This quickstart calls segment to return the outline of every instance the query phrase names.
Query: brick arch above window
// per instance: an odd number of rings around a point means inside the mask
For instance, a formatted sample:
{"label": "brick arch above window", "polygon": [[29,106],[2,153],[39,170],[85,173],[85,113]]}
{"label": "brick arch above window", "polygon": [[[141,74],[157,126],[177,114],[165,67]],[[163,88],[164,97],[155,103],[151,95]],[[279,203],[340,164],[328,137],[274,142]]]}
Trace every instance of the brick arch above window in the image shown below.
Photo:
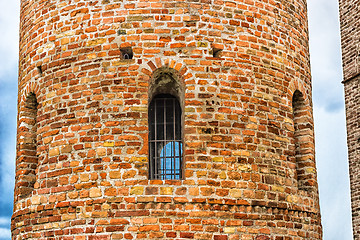
{"label": "brick arch above window", "polygon": [[27,98],[30,94],[34,94],[36,96],[38,103],[39,101],[39,89],[40,89],[38,84],[34,81],[29,81],[19,94],[20,103],[21,103],[25,102]]}
{"label": "brick arch above window", "polygon": [[184,102],[185,89],[185,85],[183,80],[180,74],[174,69],[166,67],[162,67],[160,68],[159,68],[154,71],[150,80],[149,93],[149,100],[150,100],[157,95],[162,94],[169,94],[175,97],[182,103]]}

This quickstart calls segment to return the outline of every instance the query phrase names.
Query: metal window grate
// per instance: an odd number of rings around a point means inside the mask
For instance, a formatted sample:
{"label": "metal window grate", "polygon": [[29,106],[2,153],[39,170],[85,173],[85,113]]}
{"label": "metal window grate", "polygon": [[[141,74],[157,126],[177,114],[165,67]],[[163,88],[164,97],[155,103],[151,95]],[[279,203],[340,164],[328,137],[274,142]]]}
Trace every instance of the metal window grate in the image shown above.
{"label": "metal window grate", "polygon": [[177,99],[171,95],[166,95],[157,95],[151,102],[149,108],[149,157],[150,161],[149,176],[150,179],[160,179],[164,180],[169,179],[182,179],[182,161],[183,149],[181,125],[181,108]]}

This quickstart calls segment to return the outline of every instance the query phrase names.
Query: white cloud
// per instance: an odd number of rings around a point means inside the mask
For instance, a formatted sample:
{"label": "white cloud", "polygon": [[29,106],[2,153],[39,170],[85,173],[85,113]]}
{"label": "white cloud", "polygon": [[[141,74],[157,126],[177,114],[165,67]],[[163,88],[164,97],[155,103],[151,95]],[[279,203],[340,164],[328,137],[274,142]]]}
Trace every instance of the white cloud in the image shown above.
{"label": "white cloud", "polygon": [[0,228],[0,239],[11,239],[11,232],[9,228]]}
{"label": "white cloud", "polygon": [[[15,151],[7,151],[3,156],[3,160],[4,160],[1,165],[1,175],[2,173],[1,180],[1,192],[3,196],[8,196],[5,198],[0,199],[0,203],[2,202],[6,204],[13,204],[12,203],[12,198],[14,187],[14,183],[15,179],[14,178],[15,168],[14,164],[15,160]],[[8,144],[11,148],[15,149],[15,144]],[[0,217],[0,225],[2,225],[2,221]],[[10,205],[9,208],[13,207]]]}
{"label": "white cloud", "polygon": [[337,0],[308,0],[309,15],[310,43],[311,62],[314,94],[313,99],[322,105],[326,106],[327,110],[335,111],[339,109],[343,101],[342,78],[341,55],[340,46],[340,31],[338,15],[338,4]]}
{"label": "white cloud", "polygon": [[315,114],[316,134],[316,154],[321,207],[322,221],[324,232],[324,240],[348,240],[352,239],[351,218],[350,199],[349,178],[347,158],[346,137],[346,132],[344,123],[345,119],[345,115],[344,111],[332,112],[328,112],[323,108],[315,106],[314,110]]}
{"label": "white cloud", "polygon": [[1,78],[5,75],[9,73],[9,71],[13,71],[15,65],[16,68],[18,58],[18,35],[19,13],[19,1],[10,0],[12,1],[4,0],[0,0],[0,30],[1,28],[0,49],[0,82],[5,81],[10,81],[14,79]]}
{"label": "white cloud", "polygon": [[1,217],[0,218],[0,226],[9,225],[10,225],[11,220],[9,218]]}
{"label": "white cloud", "polygon": [[0,240],[10,239],[10,217],[12,206],[13,187],[14,179],[15,146],[16,124],[16,105],[17,83],[18,44],[18,36],[19,12],[20,0],[0,0],[0,27],[1,31],[0,46],[0,112],[1,122],[0,141],[1,145],[0,166],[0,193],[2,197],[0,199]]}
{"label": "white cloud", "polygon": [[1,146],[0,153],[0,192],[1,196],[8,196],[0,198],[0,216],[6,213],[2,210],[7,209],[7,214],[11,213],[13,190],[14,183],[15,163],[16,135],[16,107],[17,101],[16,92],[16,73],[14,73],[8,78],[14,80],[14,83],[8,82],[0,82],[1,86],[0,91],[0,118],[1,116],[0,125],[0,142]]}

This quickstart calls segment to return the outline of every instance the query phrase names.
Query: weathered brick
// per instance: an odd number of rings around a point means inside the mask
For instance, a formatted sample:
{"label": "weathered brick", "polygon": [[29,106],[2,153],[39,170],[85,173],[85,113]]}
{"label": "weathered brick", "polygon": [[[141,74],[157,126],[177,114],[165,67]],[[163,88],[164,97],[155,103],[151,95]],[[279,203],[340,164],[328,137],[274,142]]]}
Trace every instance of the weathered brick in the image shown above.
{"label": "weathered brick", "polygon": [[[18,148],[16,162],[16,180],[12,231],[14,239],[164,239],[207,239],[228,240],[273,238],[322,239],[314,155],[314,140],[311,101],[311,81],[308,49],[306,4],[304,0],[284,1],[168,1],[68,0],[44,1],[25,1],[21,6],[19,81]],[[182,113],[176,118],[181,121],[183,144],[183,166],[180,179],[155,179],[149,172],[149,123],[149,104],[158,93],[174,95],[179,102]],[[174,133],[167,128],[167,137]]]}
{"label": "weathered brick", "polygon": [[[358,26],[358,22],[359,12],[353,7],[359,3],[354,0],[339,1],[342,50],[343,70],[343,81],[345,93],[346,116],[348,156],[349,162],[350,183],[352,206],[352,216],[353,238],[356,239],[360,238],[360,217],[358,207],[360,204],[359,192],[358,190],[360,183],[358,178],[360,170],[357,163],[360,159],[358,152],[358,148],[360,140],[360,129],[359,125],[360,117],[359,113],[360,105],[358,100],[360,96],[359,57],[359,46],[355,43],[359,42],[355,36],[359,36],[360,29]],[[305,169],[307,171],[312,171],[316,169],[310,168]]]}

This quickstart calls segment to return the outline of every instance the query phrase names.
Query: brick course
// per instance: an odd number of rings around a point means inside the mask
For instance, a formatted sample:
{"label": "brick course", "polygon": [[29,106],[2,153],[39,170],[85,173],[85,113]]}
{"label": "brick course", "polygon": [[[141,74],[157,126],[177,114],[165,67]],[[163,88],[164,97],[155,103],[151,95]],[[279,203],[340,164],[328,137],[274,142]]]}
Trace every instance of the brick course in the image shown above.
{"label": "brick course", "polygon": [[[72,239],[76,240],[109,239],[217,239],[221,240],[254,239],[288,240],[309,239],[322,239],[314,153],[314,143],[306,4],[305,0],[279,1],[190,1],[52,0],[21,0],[18,149],[24,147],[24,136],[35,136],[36,151],[35,182],[31,179],[24,188],[22,179],[28,164],[20,164],[23,154],[18,150],[16,176],[14,212],[12,219],[12,239]],[[148,104],[154,93],[158,76],[166,71],[178,81],[177,90],[183,110],[184,134],[184,176],[182,180],[148,180]],[[31,129],[36,129],[36,134],[29,134],[29,127],[24,129],[27,98],[32,94],[36,96],[37,108]],[[124,55],[130,48],[133,52],[133,59],[126,59]]]}

